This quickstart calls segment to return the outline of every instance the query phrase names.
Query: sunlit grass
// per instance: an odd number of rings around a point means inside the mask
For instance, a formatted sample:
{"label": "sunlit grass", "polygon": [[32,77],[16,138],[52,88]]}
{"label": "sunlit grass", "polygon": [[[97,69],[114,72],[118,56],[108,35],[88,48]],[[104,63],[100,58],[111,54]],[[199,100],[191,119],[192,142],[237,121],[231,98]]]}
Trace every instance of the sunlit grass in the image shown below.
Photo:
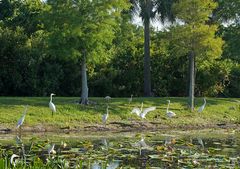
{"label": "sunlit grass", "polygon": [[[207,104],[205,109],[202,113],[198,113],[197,110],[203,103],[202,98],[197,98],[196,103],[195,112],[190,112],[187,106],[187,98],[178,98],[133,98],[133,102],[129,104],[128,102],[128,98],[112,98],[109,103],[109,111],[110,113],[108,123],[115,122],[119,122],[128,123],[132,121],[141,121],[141,119],[134,114],[130,114],[132,108],[141,106],[142,101],[144,104],[144,108],[152,106],[156,106],[158,110],[148,113],[145,121],[152,122],[156,122],[163,125],[178,126],[192,125],[203,126],[222,123],[233,124],[240,123],[240,118],[239,113],[240,107],[240,103],[236,101],[237,99],[207,98]],[[48,106],[49,101],[49,97],[0,97],[0,115],[1,113],[0,124],[3,127],[8,127],[15,128],[17,121],[22,115],[24,109],[24,105],[29,105],[28,112],[24,123],[24,127],[39,127],[62,128],[67,127],[76,128],[80,128],[87,125],[102,124],[101,119],[103,114],[106,113],[106,100],[103,98],[90,98],[95,104],[85,106],[83,105],[77,104],[79,97],[54,97],[53,101],[57,108],[57,111],[52,118],[51,112]],[[168,119],[166,115],[167,100],[171,100],[170,108],[169,109],[177,114],[176,118]]]}

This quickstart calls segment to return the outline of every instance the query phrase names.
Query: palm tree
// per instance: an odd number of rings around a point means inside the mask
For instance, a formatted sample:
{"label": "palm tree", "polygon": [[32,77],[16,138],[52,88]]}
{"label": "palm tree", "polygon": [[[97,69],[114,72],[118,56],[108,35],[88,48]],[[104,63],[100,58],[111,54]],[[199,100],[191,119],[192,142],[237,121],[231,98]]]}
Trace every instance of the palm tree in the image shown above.
{"label": "palm tree", "polygon": [[148,97],[151,96],[151,77],[150,66],[151,68],[150,61],[150,21],[157,18],[156,17],[156,16],[160,17],[160,19],[164,24],[164,22],[167,18],[169,21],[173,21],[173,16],[171,12],[171,8],[174,0],[129,0],[132,4],[131,12],[135,15],[139,13],[139,15],[142,19],[144,26],[144,96]]}

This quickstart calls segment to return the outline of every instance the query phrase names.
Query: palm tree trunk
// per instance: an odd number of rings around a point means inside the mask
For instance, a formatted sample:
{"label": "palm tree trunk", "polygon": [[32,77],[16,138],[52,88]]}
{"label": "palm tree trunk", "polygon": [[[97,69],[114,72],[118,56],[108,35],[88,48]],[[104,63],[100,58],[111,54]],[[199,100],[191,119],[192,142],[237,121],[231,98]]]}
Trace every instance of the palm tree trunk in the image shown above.
{"label": "palm tree trunk", "polygon": [[150,19],[148,18],[146,18],[144,22],[144,96],[149,97],[151,96],[151,80],[150,63]]}
{"label": "palm tree trunk", "polygon": [[195,56],[193,51],[191,51],[189,55],[189,72],[190,70],[189,74],[190,76],[189,80],[190,78],[189,83],[190,81],[189,86],[189,104],[191,112],[195,111],[194,110],[194,96],[195,80]]}
{"label": "palm tree trunk", "polygon": [[81,72],[82,80],[82,84],[81,99],[81,104],[86,104],[84,105],[88,104],[88,89],[87,80],[87,76],[86,61],[86,57],[84,53],[84,57],[82,61]]}

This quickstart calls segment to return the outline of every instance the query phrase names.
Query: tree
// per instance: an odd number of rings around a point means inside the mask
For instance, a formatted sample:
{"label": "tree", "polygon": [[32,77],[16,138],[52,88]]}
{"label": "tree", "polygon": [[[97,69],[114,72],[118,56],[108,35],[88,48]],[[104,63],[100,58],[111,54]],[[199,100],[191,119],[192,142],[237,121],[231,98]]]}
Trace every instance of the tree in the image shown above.
{"label": "tree", "polygon": [[197,63],[206,60],[212,60],[217,58],[221,56],[223,42],[221,38],[215,36],[215,34],[218,28],[216,25],[208,25],[207,22],[214,8],[216,8],[217,4],[211,0],[182,0],[177,3],[173,7],[176,17],[182,21],[184,25],[179,25],[172,29],[173,33],[175,37],[175,43],[179,46],[176,50],[177,54],[188,55],[189,63],[189,104],[191,111],[194,111],[194,94],[196,73]]}
{"label": "tree", "polygon": [[107,57],[108,46],[111,45],[113,39],[115,35],[115,28],[117,25],[120,14],[122,10],[128,7],[127,1],[117,0],[118,1],[106,0],[83,0],[85,1],[77,0],[60,0],[62,1],[49,0],[48,3],[50,7],[45,16],[46,21],[46,27],[50,34],[49,48],[52,54],[65,57],[73,57],[81,59],[81,75],[82,79],[81,104],[88,104],[88,98],[87,69],[87,62],[96,62],[101,60],[101,58]]}
{"label": "tree", "polygon": [[171,8],[174,0],[131,0],[130,1],[132,4],[132,10],[133,14],[139,14],[142,19],[144,26],[144,96],[148,97],[152,95],[151,86],[151,79],[150,50],[150,21],[156,17],[156,14],[159,14],[159,18],[160,17],[162,22],[164,22],[166,18],[167,19],[173,20],[173,16],[171,12]]}

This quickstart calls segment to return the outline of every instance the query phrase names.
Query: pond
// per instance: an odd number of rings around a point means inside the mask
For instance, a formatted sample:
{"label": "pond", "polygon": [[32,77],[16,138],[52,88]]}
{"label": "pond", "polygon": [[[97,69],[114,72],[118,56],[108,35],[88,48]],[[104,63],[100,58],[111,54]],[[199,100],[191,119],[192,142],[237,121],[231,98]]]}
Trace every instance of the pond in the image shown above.
{"label": "pond", "polygon": [[90,132],[76,133],[23,133],[21,136],[17,134],[4,134],[0,135],[0,168],[83,168],[98,169],[102,168],[106,169],[125,168],[214,168],[240,168],[240,135],[237,131],[231,130],[201,130],[199,131],[170,131],[148,132],[126,132],[122,133],[100,132],[88,133]]}

